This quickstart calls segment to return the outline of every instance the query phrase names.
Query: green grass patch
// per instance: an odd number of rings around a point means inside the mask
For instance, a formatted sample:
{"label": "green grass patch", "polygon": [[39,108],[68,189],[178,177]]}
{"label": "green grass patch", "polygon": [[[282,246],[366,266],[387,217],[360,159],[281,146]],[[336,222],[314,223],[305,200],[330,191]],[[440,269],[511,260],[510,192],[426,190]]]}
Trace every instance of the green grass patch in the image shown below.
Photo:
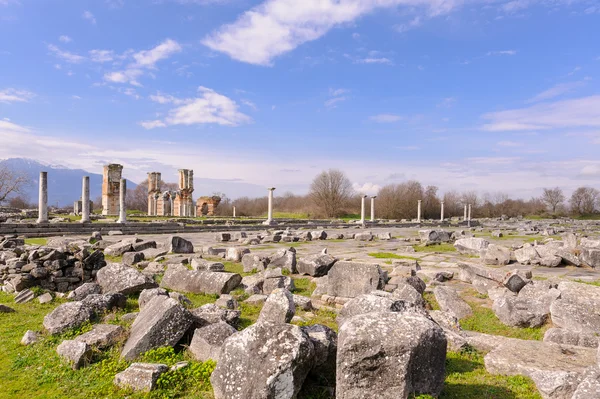
{"label": "green grass patch", "polygon": [[464,319],[460,320],[460,324],[463,329],[473,331],[489,334],[527,340],[536,340],[541,341],[549,325],[546,325],[539,328],[522,328],[506,326],[500,321],[492,310],[488,308],[482,307],[475,303],[469,302],[473,310],[473,315]]}
{"label": "green grass patch", "polygon": [[312,293],[316,288],[316,283],[312,282],[310,278],[295,278],[294,281],[295,288],[293,292],[295,294],[303,296],[310,297]]}
{"label": "green grass patch", "polygon": [[383,252],[377,252],[375,253],[368,253],[369,256],[379,259],[401,259],[414,260],[418,261],[420,259],[413,257],[408,256],[393,254],[395,253]]}
{"label": "green grass patch", "polygon": [[333,330],[337,332],[338,330],[338,326],[336,322],[337,313],[335,311],[323,308],[315,310],[311,312],[314,317],[310,317],[305,316],[306,312],[301,311],[296,313],[301,317],[305,319],[305,321],[294,324],[301,326],[305,326],[317,324],[321,324],[327,326]]}
{"label": "green grass patch", "polygon": [[423,292],[423,297],[431,309],[432,310],[441,310],[441,309],[437,301],[433,292]]}
{"label": "green grass patch", "polygon": [[24,240],[26,245],[40,245],[42,246],[47,245],[48,239],[46,238],[27,238]]}
{"label": "green grass patch", "polygon": [[576,279],[575,282],[591,285],[596,286],[600,286],[600,280],[590,281],[583,280],[579,279]]}
{"label": "green grass patch", "polygon": [[185,296],[193,303],[192,308],[196,308],[206,304],[214,303],[219,297],[219,295],[217,294],[206,294],[198,293],[200,294],[190,293],[185,293]]}
{"label": "green grass patch", "polygon": [[259,316],[262,309],[262,304],[258,305],[243,303],[240,303],[238,308],[241,312],[240,320],[239,324],[238,329],[241,330],[255,323]]}
{"label": "green grass patch", "polygon": [[123,256],[116,256],[108,255],[104,255],[104,258],[107,263],[122,263]]}
{"label": "green grass patch", "polygon": [[456,252],[456,248],[451,244],[447,243],[442,243],[444,244],[430,245],[432,246],[413,245],[413,249],[414,248],[416,252]]}

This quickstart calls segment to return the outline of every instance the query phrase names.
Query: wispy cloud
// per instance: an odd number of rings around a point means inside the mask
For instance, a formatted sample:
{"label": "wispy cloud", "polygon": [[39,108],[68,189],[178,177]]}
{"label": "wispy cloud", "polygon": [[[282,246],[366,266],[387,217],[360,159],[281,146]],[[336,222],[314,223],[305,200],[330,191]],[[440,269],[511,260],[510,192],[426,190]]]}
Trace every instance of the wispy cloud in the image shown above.
{"label": "wispy cloud", "polygon": [[236,126],[251,123],[253,119],[239,111],[239,107],[235,101],[206,87],[200,86],[198,90],[200,96],[195,98],[182,99],[178,99],[172,96],[167,96],[160,94],[151,97],[152,100],[163,104],[171,103],[178,106],[170,110],[167,117],[162,120],[143,121],[139,124],[147,129],[177,125],[190,125],[213,124],[228,126]]}
{"label": "wispy cloud", "polygon": [[0,103],[26,102],[35,97],[34,93],[24,90],[19,90],[12,88],[8,88],[0,91]]}
{"label": "wispy cloud", "polygon": [[586,83],[586,81],[579,81],[575,82],[564,83],[558,84],[540,93],[526,101],[528,103],[533,103],[547,100],[555,98],[573,91],[584,86]]}
{"label": "wispy cloud", "polygon": [[52,54],[68,63],[77,64],[85,61],[86,57],[67,51],[62,50],[55,45],[49,44],[47,47]]}
{"label": "wispy cloud", "polygon": [[361,58],[354,61],[354,63],[361,64],[381,64],[394,65],[393,61],[388,58],[382,57],[378,57],[380,58]]}
{"label": "wispy cloud", "polygon": [[360,183],[355,182],[354,184],[353,182],[353,188],[357,193],[369,195],[374,195],[378,193],[381,188],[381,186],[370,182]]}
{"label": "wispy cloud", "polygon": [[403,119],[402,116],[401,116],[394,114],[379,114],[377,115],[371,116],[369,119],[375,122],[380,123],[393,123],[399,121]]}
{"label": "wispy cloud", "polygon": [[90,11],[87,10],[82,14],[82,18],[88,21],[92,24],[95,25],[97,22],[95,17]]}
{"label": "wispy cloud", "polygon": [[404,33],[410,30],[418,27],[422,25],[422,20],[421,16],[417,16],[408,22],[404,24],[396,25],[395,28],[399,33]]}
{"label": "wispy cloud", "polygon": [[58,40],[64,43],[68,43],[72,42],[72,38],[66,35],[61,35]]}
{"label": "wispy cloud", "polygon": [[515,50],[503,50],[499,51],[491,51],[487,52],[486,56],[493,56],[504,55],[513,56],[517,54],[517,51]]}
{"label": "wispy cloud", "polygon": [[326,100],[324,104],[326,108],[332,109],[337,107],[337,104],[347,100],[351,97],[347,96],[351,91],[350,90],[342,88],[333,89],[335,88],[329,88],[329,96],[333,98]]}

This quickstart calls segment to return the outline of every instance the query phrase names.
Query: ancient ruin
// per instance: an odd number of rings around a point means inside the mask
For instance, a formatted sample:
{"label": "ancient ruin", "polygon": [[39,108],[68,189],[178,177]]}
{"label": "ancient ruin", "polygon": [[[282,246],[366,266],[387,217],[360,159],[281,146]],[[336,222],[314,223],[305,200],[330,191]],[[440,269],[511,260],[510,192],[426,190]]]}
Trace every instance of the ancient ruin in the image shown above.
{"label": "ancient ruin", "polygon": [[120,182],[122,174],[123,166],[118,164],[110,164],[104,166],[103,172],[102,195],[102,208],[103,206],[102,214],[104,215],[119,216],[119,204]]}
{"label": "ancient ruin", "polygon": [[221,197],[217,196],[213,196],[209,197],[205,196],[197,199],[196,204],[196,216],[215,216],[215,211],[221,201]]}
{"label": "ancient ruin", "polygon": [[161,191],[161,172],[149,172],[148,175],[148,216],[157,216],[159,207],[159,200],[162,194]]}
{"label": "ancient ruin", "polygon": [[192,197],[192,194],[194,190],[193,183],[193,170],[185,169],[179,169],[179,189],[176,194],[173,204],[173,216],[186,217],[190,217],[195,216],[195,209]]}

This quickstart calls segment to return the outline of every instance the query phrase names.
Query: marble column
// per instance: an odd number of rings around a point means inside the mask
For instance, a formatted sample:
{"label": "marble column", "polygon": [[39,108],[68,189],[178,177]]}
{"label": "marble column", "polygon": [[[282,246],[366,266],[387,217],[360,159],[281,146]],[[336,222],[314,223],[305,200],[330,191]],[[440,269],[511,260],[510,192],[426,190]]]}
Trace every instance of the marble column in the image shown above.
{"label": "marble column", "polygon": [[127,221],[126,208],[125,202],[126,196],[126,179],[121,179],[120,181],[119,204],[119,218],[117,222],[118,223],[126,223]]}
{"label": "marble column", "polygon": [[441,212],[440,221],[444,222],[444,203],[445,202],[441,201]]}
{"label": "marble column", "polygon": [[47,181],[47,172],[40,172],[39,183],[39,201],[38,205],[39,207],[37,223],[48,223],[48,209],[47,204],[48,200]]}
{"label": "marble column", "polygon": [[371,199],[371,222],[375,222],[375,199],[378,197],[376,196],[372,196]]}
{"label": "marble column", "polygon": [[471,219],[471,217],[472,207],[470,203],[468,206],[468,220],[470,223]]}
{"label": "marble column", "polygon": [[417,217],[417,222],[420,223],[421,221],[421,206],[422,200],[418,200]]}
{"label": "marble column", "polygon": [[464,214],[463,221],[466,221],[467,219],[467,212],[468,206],[466,205],[464,205]]}
{"label": "marble column", "polygon": [[268,211],[267,220],[265,224],[269,225],[273,223],[273,193],[275,189],[273,186],[272,188],[268,188]]}
{"label": "marble column", "polygon": [[367,195],[363,195],[361,199],[361,216],[360,223],[363,224],[365,223],[365,201],[367,197]]}
{"label": "marble column", "polygon": [[84,176],[82,180],[82,196],[81,219],[81,223],[90,223],[90,195],[89,180],[89,176]]}
{"label": "marble column", "polygon": [[236,216],[236,208],[234,205],[232,208],[233,216],[234,219]]}

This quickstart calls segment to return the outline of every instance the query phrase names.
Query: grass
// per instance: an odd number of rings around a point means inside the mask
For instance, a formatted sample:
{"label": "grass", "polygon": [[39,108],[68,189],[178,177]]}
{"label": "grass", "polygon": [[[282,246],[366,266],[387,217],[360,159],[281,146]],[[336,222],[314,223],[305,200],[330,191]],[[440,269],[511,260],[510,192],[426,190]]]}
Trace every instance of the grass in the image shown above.
{"label": "grass", "polygon": [[590,281],[583,280],[579,279],[576,279],[575,282],[591,285],[596,286],[600,286],[600,280]]}
{"label": "grass", "polygon": [[294,278],[294,283],[295,287],[294,294],[309,297],[313,294],[312,293],[316,288],[316,284],[308,278]]}
{"label": "grass", "polygon": [[338,330],[338,326],[336,322],[337,313],[335,311],[322,308],[323,309],[318,309],[311,312],[314,316],[309,318],[304,315],[308,312],[298,311],[297,315],[304,318],[305,321],[294,324],[301,326],[307,326],[317,324],[321,324],[329,327],[333,330],[337,332]]}
{"label": "grass", "polygon": [[42,246],[47,245],[48,239],[46,238],[26,238],[25,240],[25,244],[30,245],[40,245]]}
{"label": "grass", "polygon": [[375,253],[368,253],[369,256],[379,259],[401,259],[414,260],[418,261],[420,259],[413,257],[408,256],[393,254],[395,253],[383,252],[377,252]]}
{"label": "grass", "polygon": [[122,263],[123,256],[118,256],[106,255],[105,253],[104,258],[107,263]]}
{"label": "grass", "polygon": [[545,325],[538,328],[522,328],[506,326],[500,321],[492,310],[478,305],[477,303],[469,302],[473,310],[473,315],[464,319],[460,320],[460,324],[463,329],[473,331],[512,338],[528,340],[536,340],[541,341],[549,325]]}
{"label": "grass", "polygon": [[413,245],[413,249],[414,248],[416,252],[456,252],[456,248],[451,244],[447,243],[442,243],[444,244],[430,245],[432,246]]}
{"label": "grass", "polygon": [[425,301],[429,306],[432,310],[441,310],[441,309],[437,301],[433,292],[423,292],[423,297]]}

